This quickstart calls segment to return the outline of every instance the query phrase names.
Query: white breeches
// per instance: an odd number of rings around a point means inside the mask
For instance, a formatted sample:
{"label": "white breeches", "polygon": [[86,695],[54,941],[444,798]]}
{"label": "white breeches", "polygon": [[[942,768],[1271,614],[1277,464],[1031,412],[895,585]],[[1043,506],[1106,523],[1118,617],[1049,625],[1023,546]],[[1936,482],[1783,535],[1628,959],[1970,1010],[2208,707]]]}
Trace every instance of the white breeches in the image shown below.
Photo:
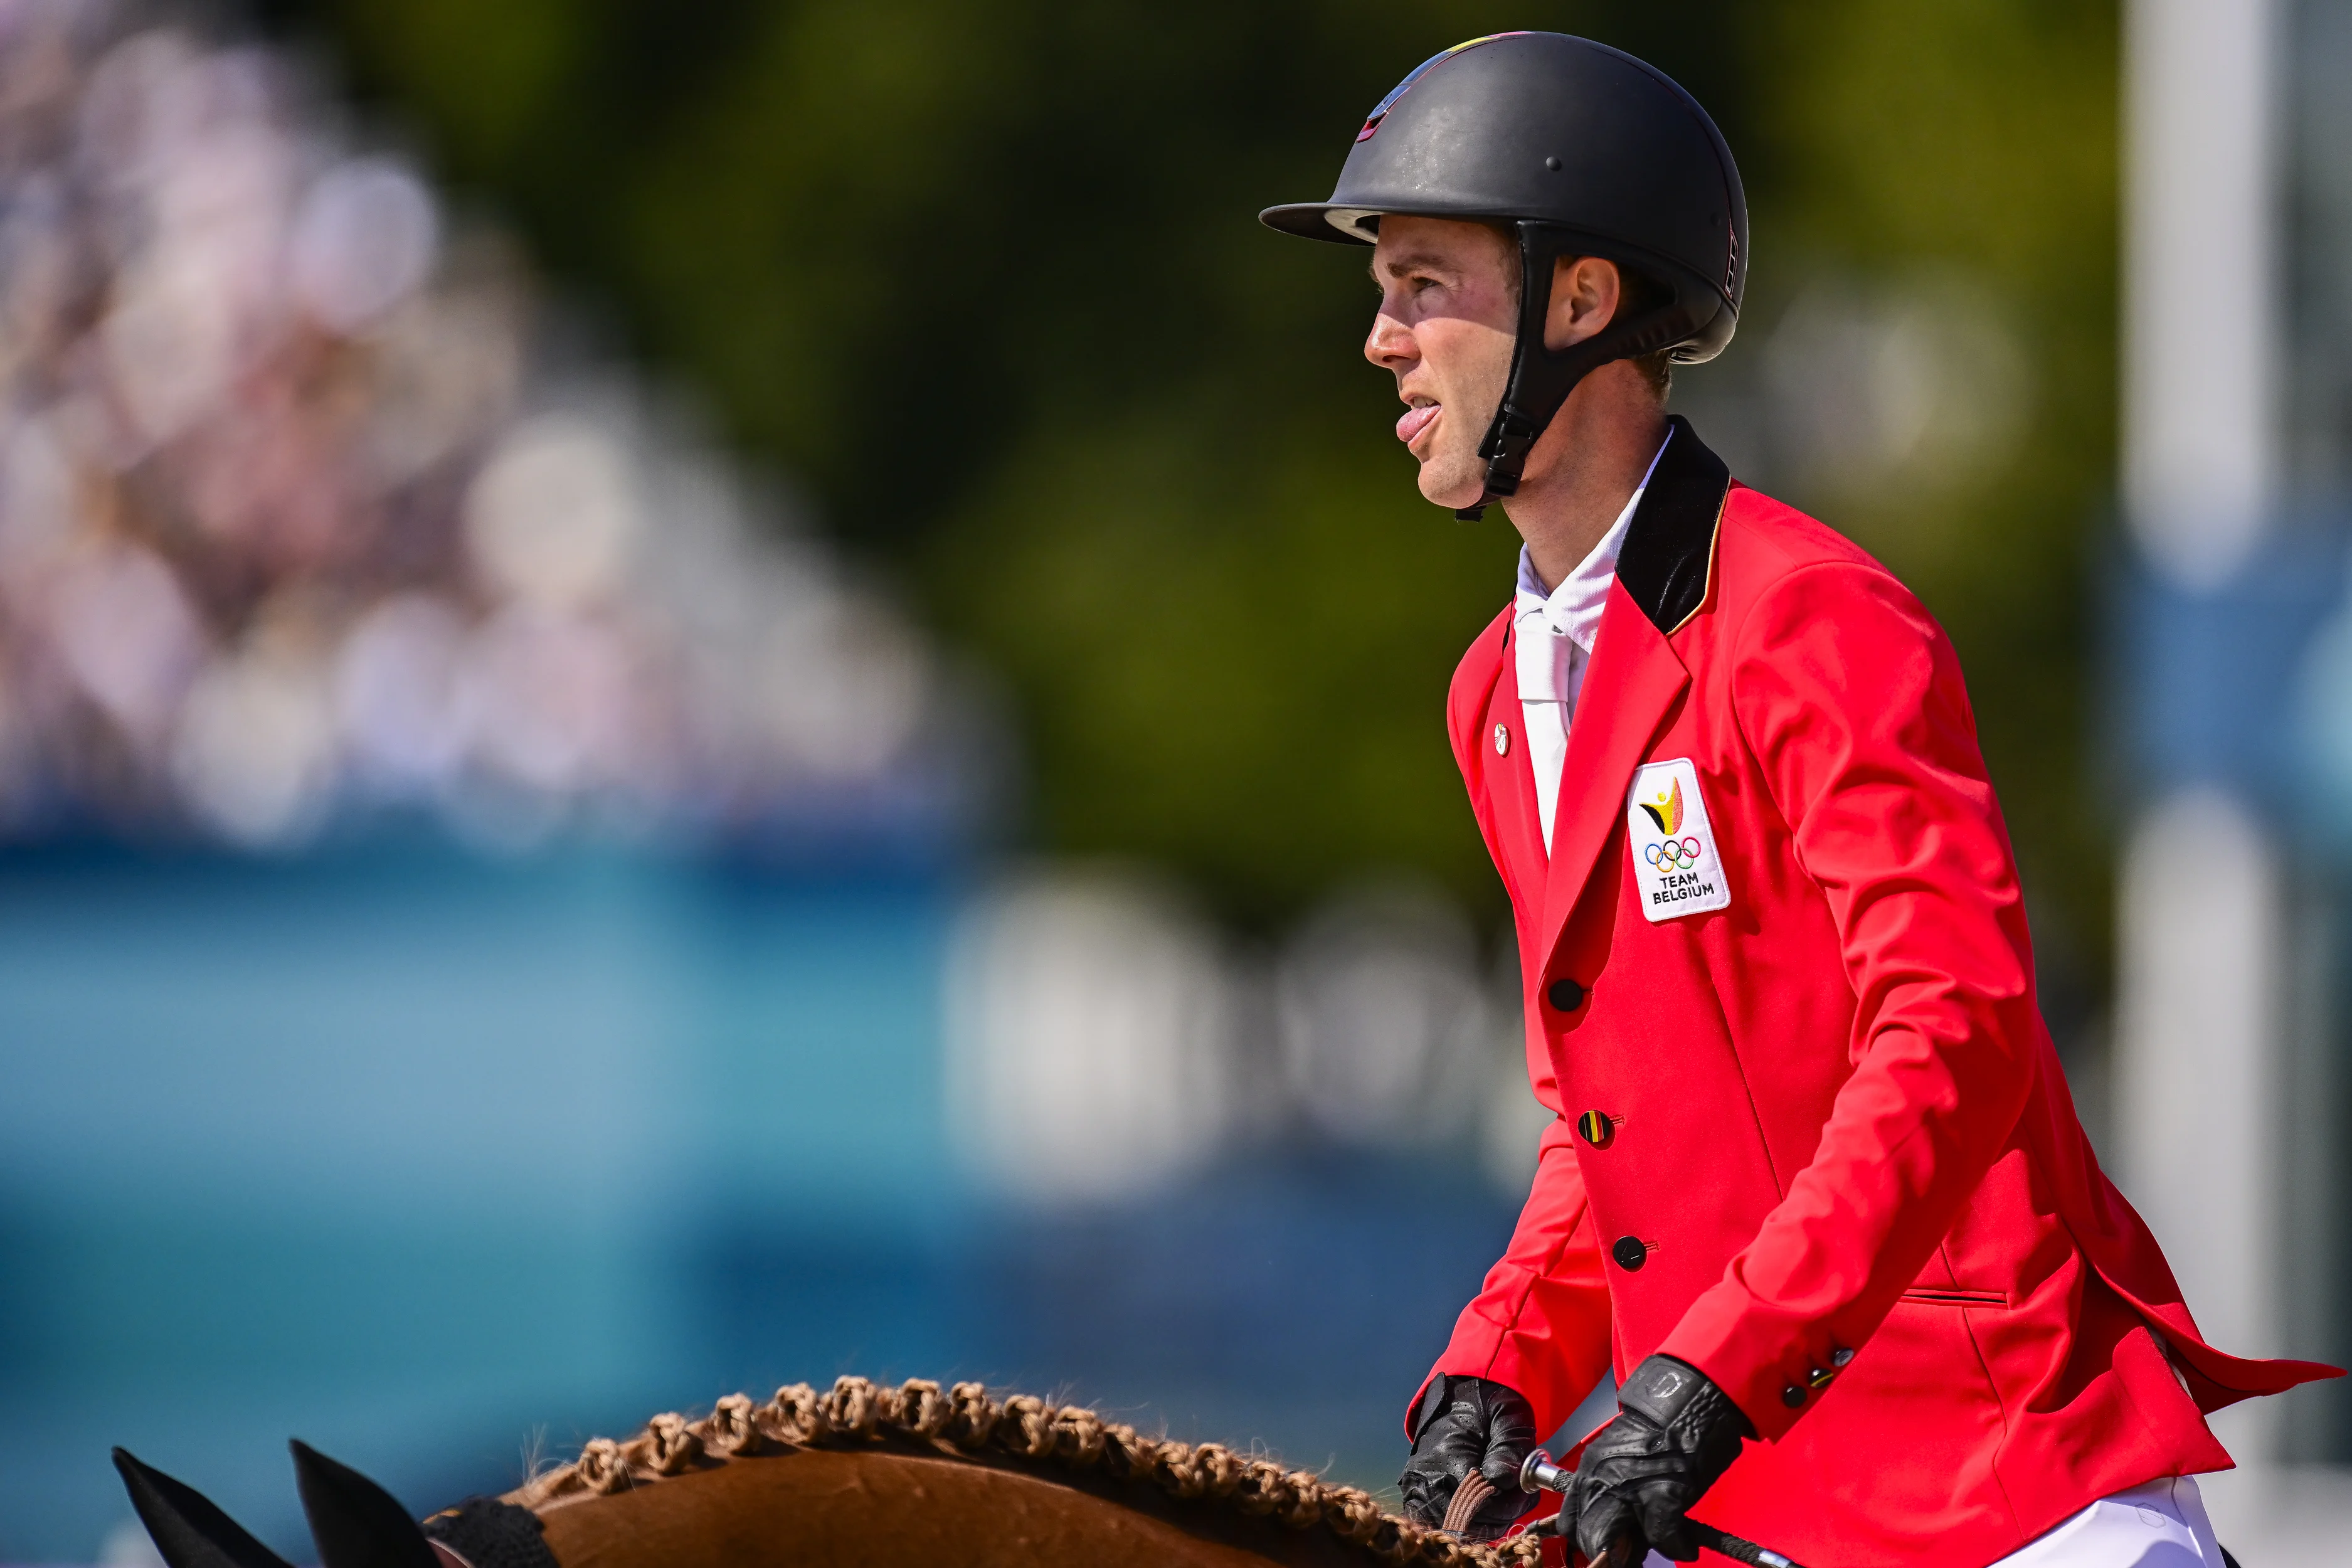
{"label": "white breeches", "polygon": [[[1988,1568],[2223,1568],[2223,1561],[2193,1478],[2162,1479],[2104,1498]],[[1646,1557],[1643,1568],[1678,1568],[1654,1552]]]}
{"label": "white breeches", "polygon": [[1990,1568],[2222,1568],[2222,1558],[2193,1478],[2165,1479],[2102,1499]]}

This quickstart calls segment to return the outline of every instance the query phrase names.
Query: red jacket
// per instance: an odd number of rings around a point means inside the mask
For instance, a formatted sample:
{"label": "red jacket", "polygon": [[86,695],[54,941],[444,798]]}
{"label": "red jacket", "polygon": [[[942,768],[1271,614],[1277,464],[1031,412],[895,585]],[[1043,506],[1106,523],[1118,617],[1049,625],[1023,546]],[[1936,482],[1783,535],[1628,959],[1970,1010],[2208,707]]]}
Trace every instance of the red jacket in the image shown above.
{"label": "red jacket", "polygon": [[2336,1372],[2332,1367],[2236,1359],[2204,1343],[2149,1230],[2095,1164],[2040,1013],[2017,870],[1953,650],[1928,614],[1885,569],[1830,529],[1739,484],[1678,418],[1627,535],[1571,727],[1551,857],[1544,856],[1505,612],[1471,646],[1449,694],[1450,735],[1482,832],[1513,901],[1525,977],[1528,1067],[1537,1098],[1556,1113],[1517,1233],[1433,1371],[1486,1376],[1523,1392],[1550,1431],[1601,1376],[1661,1351],[1701,1368],[1736,1400],[1760,1433],[1693,1515],[1811,1563],[1982,1568],[2102,1496],[2158,1477],[2228,1468],[2202,1413]]}

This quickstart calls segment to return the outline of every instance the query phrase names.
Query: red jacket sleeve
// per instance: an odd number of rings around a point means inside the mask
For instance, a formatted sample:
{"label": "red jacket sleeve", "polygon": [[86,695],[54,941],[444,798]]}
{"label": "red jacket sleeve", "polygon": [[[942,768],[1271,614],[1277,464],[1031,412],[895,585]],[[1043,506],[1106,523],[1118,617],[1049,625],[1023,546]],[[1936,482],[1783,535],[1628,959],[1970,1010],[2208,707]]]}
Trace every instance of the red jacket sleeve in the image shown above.
{"label": "red jacket sleeve", "polygon": [[1549,1435],[1566,1420],[1610,1367],[1612,1315],[1599,1246],[1568,1123],[1556,1118],[1542,1136],[1537,1176],[1505,1256],[1490,1270],[1478,1295],[1460,1313],[1448,1346],[1429,1374],[1478,1375],[1516,1390],[1531,1403],[1538,1432]]}
{"label": "red jacket sleeve", "polygon": [[1811,1159],[1721,1280],[1699,1296],[1659,1348],[1706,1372],[1770,1439],[1800,1418],[1782,1393],[1866,1340],[1927,1261],[2010,1135],[2031,1090],[2038,1037],[2028,935],[2011,847],[1983,763],[1955,654],[1925,609],[1891,576],[1857,562],[1811,564],[1783,576],[1752,606],[1733,642],[1732,708],[1793,838],[1801,865],[1826,896],[1858,1008],[1847,1048],[1853,1063]]}

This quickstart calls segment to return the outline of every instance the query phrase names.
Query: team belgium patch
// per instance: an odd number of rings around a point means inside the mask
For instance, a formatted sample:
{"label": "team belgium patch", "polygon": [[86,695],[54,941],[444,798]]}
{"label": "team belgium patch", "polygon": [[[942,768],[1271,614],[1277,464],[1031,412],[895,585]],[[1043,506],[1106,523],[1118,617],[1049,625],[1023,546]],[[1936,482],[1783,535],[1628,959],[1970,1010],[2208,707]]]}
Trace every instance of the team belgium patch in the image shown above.
{"label": "team belgium patch", "polygon": [[1653,923],[1728,907],[1730,894],[1694,764],[1688,758],[1645,764],[1636,772],[1628,795],[1627,818],[1633,868],[1644,914]]}

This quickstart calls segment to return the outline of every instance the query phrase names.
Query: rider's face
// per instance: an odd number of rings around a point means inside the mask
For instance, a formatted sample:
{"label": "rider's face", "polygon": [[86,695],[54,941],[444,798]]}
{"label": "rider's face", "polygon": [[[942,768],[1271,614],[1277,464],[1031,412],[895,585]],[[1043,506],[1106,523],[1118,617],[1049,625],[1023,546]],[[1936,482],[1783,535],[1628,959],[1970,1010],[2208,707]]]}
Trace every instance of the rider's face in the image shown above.
{"label": "rider's face", "polygon": [[1381,300],[1364,349],[1369,361],[1392,373],[1408,411],[1398,422],[1397,434],[1420,463],[1419,489],[1429,501],[1453,509],[1475,505],[1483,494],[1486,466],[1476,450],[1498,405],[1509,370],[1517,311],[1515,249],[1498,231],[1481,224],[1393,215],[1382,219],[1370,268]]}

